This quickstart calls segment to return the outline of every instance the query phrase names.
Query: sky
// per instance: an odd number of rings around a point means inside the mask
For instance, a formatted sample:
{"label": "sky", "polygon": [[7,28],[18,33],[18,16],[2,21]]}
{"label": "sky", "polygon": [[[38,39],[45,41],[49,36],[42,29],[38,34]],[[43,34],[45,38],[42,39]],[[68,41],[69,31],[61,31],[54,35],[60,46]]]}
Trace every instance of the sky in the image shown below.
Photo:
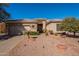
{"label": "sky", "polygon": [[41,18],[54,19],[64,19],[66,17],[74,17],[79,18],[79,4],[77,3],[71,3],[73,4],[69,3],[70,4],[66,3],[11,3],[9,7],[5,9],[7,10],[7,12],[11,14],[11,18],[14,19],[29,19],[27,18],[31,19],[36,18]]}

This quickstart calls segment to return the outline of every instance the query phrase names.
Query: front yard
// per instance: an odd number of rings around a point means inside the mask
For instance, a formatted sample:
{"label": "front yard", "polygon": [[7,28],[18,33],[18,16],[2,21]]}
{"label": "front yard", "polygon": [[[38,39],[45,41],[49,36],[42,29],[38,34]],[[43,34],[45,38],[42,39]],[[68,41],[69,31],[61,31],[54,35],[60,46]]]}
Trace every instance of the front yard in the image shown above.
{"label": "front yard", "polygon": [[0,42],[0,53],[1,51],[0,56],[3,50],[4,51],[9,51],[9,54],[7,55],[20,55],[18,56],[22,55],[21,56],[23,55],[28,56],[26,55],[31,56],[38,56],[36,55],[41,56],[39,55],[44,56],[49,56],[47,55],[51,56],[55,56],[58,55],[58,56],[62,55],[63,56],[64,55],[69,56],[67,55],[79,56],[79,43],[78,42],[79,38],[64,37],[63,37],[59,35],[50,35],[50,33],[47,37],[45,34],[41,34],[37,36],[37,38],[30,37],[29,40],[27,36],[28,35],[16,36],[11,38],[7,40],[1,41]]}

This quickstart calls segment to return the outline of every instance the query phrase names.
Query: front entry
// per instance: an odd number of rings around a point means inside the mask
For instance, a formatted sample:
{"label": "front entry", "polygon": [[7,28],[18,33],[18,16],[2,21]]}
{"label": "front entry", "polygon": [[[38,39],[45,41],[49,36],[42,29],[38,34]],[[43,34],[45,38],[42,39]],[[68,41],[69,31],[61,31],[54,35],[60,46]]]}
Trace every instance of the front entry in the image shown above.
{"label": "front entry", "polygon": [[39,33],[43,33],[43,24],[37,24],[37,30]]}

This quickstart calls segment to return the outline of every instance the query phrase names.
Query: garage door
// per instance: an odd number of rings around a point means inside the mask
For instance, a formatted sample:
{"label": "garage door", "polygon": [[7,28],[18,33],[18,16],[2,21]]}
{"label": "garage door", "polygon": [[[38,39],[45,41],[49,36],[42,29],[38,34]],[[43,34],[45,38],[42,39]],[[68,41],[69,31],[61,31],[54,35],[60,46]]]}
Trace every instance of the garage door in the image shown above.
{"label": "garage door", "polygon": [[30,26],[25,26],[21,25],[23,26],[19,25],[14,26],[16,25],[12,25],[11,27],[10,25],[9,31],[11,35],[15,35],[22,34],[23,31],[27,31],[32,29],[31,28]]}

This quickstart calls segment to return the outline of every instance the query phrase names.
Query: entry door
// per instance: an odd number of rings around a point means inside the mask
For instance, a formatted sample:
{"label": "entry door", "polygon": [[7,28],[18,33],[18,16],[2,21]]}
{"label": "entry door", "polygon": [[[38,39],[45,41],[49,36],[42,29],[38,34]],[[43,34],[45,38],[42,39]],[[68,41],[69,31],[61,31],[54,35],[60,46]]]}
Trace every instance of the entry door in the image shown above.
{"label": "entry door", "polygon": [[43,31],[43,24],[38,24],[37,27],[37,31],[40,33],[44,32]]}

